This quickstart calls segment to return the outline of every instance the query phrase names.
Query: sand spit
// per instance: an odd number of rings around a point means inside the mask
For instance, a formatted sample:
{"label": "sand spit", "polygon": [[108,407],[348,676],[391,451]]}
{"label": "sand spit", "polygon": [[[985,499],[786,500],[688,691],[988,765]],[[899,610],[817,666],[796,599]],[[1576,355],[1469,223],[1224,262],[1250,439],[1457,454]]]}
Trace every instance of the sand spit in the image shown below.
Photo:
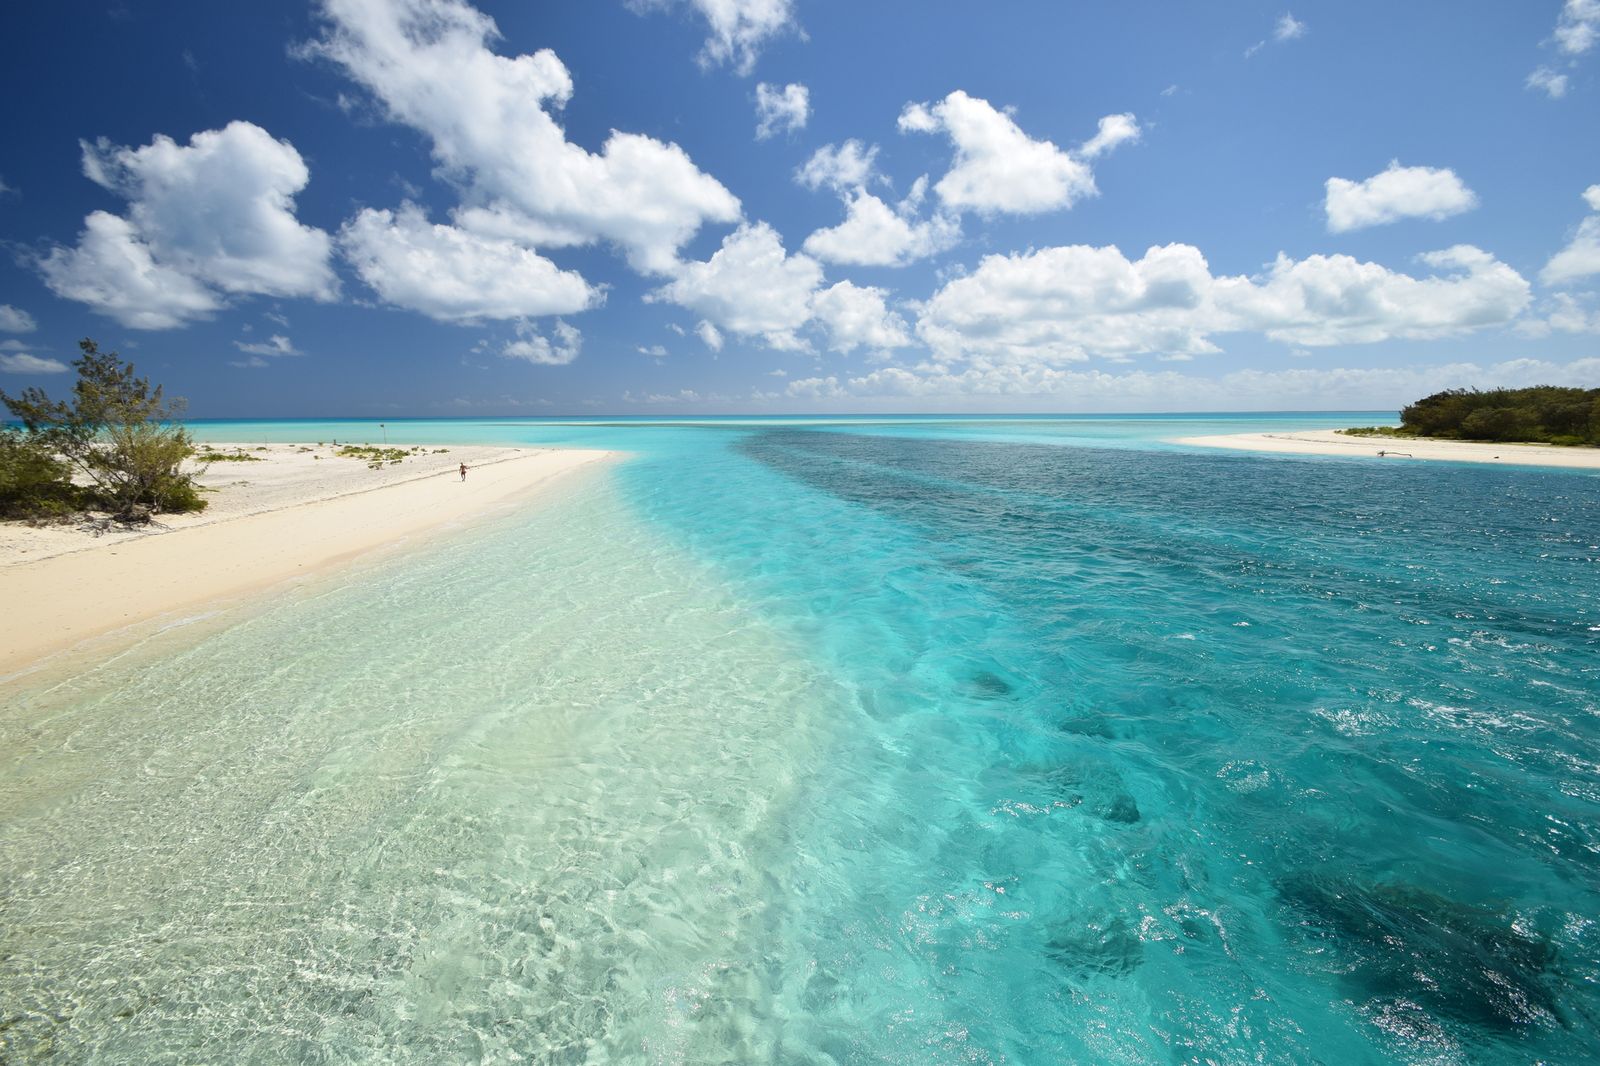
{"label": "sand spit", "polygon": [[1543,466],[1573,469],[1600,470],[1600,448],[1569,447],[1535,444],[1502,444],[1394,437],[1348,436],[1332,429],[1239,434],[1178,438],[1170,442],[1183,445],[1274,453],[1366,457],[1375,461],[1438,460],[1518,466]]}
{"label": "sand spit", "polygon": [[[264,462],[214,463],[201,480],[216,490],[202,515],[162,518],[151,531],[115,531],[99,536],[70,527],[35,528],[6,523],[0,532],[0,677],[19,671],[87,639],[176,612],[191,612],[209,603],[231,599],[356,558],[384,546],[457,523],[528,494],[565,473],[606,458],[605,451],[458,447],[414,453],[404,461],[374,469],[361,460],[333,456],[329,448],[306,450],[294,445],[243,445]],[[464,461],[470,470],[464,483],[457,470]]]}

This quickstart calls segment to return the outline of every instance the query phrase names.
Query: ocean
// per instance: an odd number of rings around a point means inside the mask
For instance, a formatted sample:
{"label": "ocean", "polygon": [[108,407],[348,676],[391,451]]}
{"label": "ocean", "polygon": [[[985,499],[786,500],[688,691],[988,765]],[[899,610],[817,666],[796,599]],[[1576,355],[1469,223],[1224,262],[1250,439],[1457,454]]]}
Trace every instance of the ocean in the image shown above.
{"label": "ocean", "polygon": [[1583,1063],[1600,1055],[1600,476],[1575,471],[1205,451],[1163,443],[1172,437],[1392,421],[1356,414],[1119,417],[196,422],[202,440],[582,445],[628,453],[480,524],[23,684],[0,717],[0,1061],[22,1063]]}

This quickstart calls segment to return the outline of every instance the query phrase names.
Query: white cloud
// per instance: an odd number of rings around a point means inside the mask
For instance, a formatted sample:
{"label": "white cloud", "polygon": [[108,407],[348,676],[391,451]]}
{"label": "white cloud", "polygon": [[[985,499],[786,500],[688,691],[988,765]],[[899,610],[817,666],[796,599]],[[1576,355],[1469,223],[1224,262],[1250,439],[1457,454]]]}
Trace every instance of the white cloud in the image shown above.
{"label": "white cloud", "polygon": [[17,354],[0,354],[0,372],[20,374],[49,374],[66,372],[70,367],[56,359],[38,357],[28,353]]}
{"label": "white cloud", "polygon": [[815,377],[790,383],[791,397],[830,400],[829,407],[881,411],[891,410],[1120,411],[1273,410],[1308,407],[1356,410],[1391,409],[1426,394],[1449,388],[1493,388],[1543,384],[1592,385],[1600,374],[1600,359],[1590,358],[1563,364],[1522,358],[1489,365],[1470,363],[1374,368],[1298,368],[1278,370],[1242,370],[1211,378],[1170,370],[1111,373],[1103,370],[1014,364],[980,365],[957,369],[933,363],[885,367],[854,377]]}
{"label": "white cloud", "polygon": [[252,355],[248,358],[243,360],[230,361],[230,365],[237,368],[254,369],[268,368],[271,365],[269,361],[258,355]]}
{"label": "white cloud", "polygon": [[[1559,15],[1552,39],[1559,53],[1568,58],[1569,64],[1575,66],[1578,57],[1590,51],[1600,39],[1600,0],[1566,0]],[[1527,88],[1542,90],[1555,100],[1564,97],[1570,86],[1569,75],[1558,72],[1549,65],[1542,65],[1529,74],[1525,84]]]}
{"label": "white cloud", "polygon": [[666,348],[660,344],[656,344],[648,346],[637,346],[637,351],[642,355],[652,358],[659,359],[664,358],[669,354]]}
{"label": "white cloud", "polygon": [[553,327],[554,339],[540,334],[525,325],[519,327],[520,338],[505,345],[500,354],[507,358],[523,360],[538,365],[560,366],[572,363],[579,355],[582,340],[580,331],[568,324],[558,320]]}
{"label": "white cloud", "polygon": [[878,288],[857,286],[845,280],[817,293],[811,299],[812,310],[829,335],[831,349],[846,353],[861,347],[881,351],[905,346],[911,343],[905,321],[899,315],[888,310],[885,303],[886,291]]}
{"label": "white cloud", "polygon": [[780,90],[768,83],[759,83],[756,89],[756,102],[758,121],[756,139],[766,139],[780,132],[790,132],[803,128],[807,123],[810,111],[808,88],[802,84],[790,83]]}
{"label": "white cloud", "polygon": [[859,140],[850,139],[838,145],[826,145],[818,149],[795,173],[796,182],[808,188],[815,189],[825,186],[839,192],[865,186],[876,178],[875,160],[879,150],[877,145],[865,149]]}
{"label": "white cloud", "polygon": [[[1305,23],[1296,20],[1291,13],[1286,12],[1277,20],[1270,42],[1280,43],[1305,37],[1307,30]],[[1246,50],[1244,54],[1246,58],[1253,56],[1268,44],[1269,40],[1263,39]]]}
{"label": "white cloud", "polygon": [[678,405],[699,404],[703,400],[714,403],[727,403],[730,398],[720,394],[712,394],[703,398],[696,390],[684,388],[675,393],[655,393],[635,394],[630,391],[625,391],[622,396],[623,402],[631,404],[662,405]]}
{"label": "white cloud", "polygon": [[416,205],[406,204],[397,213],[366,208],[341,228],[340,248],[365,282],[387,302],[447,322],[471,322],[486,319],[508,319],[579,312],[600,302],[604,297],[576,272],[562,270],[549,260],[510,239],[483,236],[458,227],[430,223]]}
{"label": "white cloud", "polygon": [[710,321],[702,320],[696,324],[695,332],[705,345],[714,352],[720,352],[724,345],[724,339],[720,331]]}
{"label": "white cloud", "polygon": [[0,331],[15,333],[22,333],[33,332],[36,328],[36,323],[32,316],[26,311],[7,304],[0,304]]}
{"label": "white cloud", "polygon": [[248,343],[235,340],[234,345],[241,351],[252,355],[277,357],[288,356],[302,356],[303,352],[295,348],[287,336],[276,334],[270,336],[269,341]]}
{"label": "white cloud", "polygon": [[815,260],[804,254],[786,255],[780,236],[763,221],[739,226],[708,261],[683,263],[675,279],[646,297],[653,301],[668,301],[697,312],[718,327],[745,336],[760,337],[770,348],[801,351],[806,346],[794,333],[811,318],[810,297],[822,281],[822,269]]}
{"label": "white cloud", "polygon": [[1098,194],[1085,151],[1096,155],[1138,134],[1132,115],[1116,115],[1101,120],[1101,133],[1086,143],[1078,156],[1064,151],[1051,142],[1031,139],[1009,115],[958,89],[934,104],[908,104],[899,118],[899,129],[911,132],[945,132],[956,149],[951,169],[933,186],[943,204],[954,211],[971,210],[986,214],[1002,213],[1029,214],[1070,207],[1078,200]]}
{"label": "white cloud", "polygon": [[[574,91],[570,73],[550,49],[513,57],[497,56],[488,46],[499,34],[492,19],[460,0],[324,0],[329,30],[307,50],[338,63],[381,102],[390,117],[427,135],[441,175],[464,189],[467,209],[457,221],[466,228],[490,226],[497,237],[514,228],[521,242],[549,247],[608,242],[621,249],[637,271],[669,274],[679,249],[706,221],[732,223],[740,217],[739,201],[715,179],[699,170],[680,147],[637,134],[612,131],[598,155],[570,142],[551,113],[563,107]],[[730,13],[730,41],[741,40],[749,21]]]}
{"label": "white cloud", "polygon": [[984,259],[972,274],[948,282],[923,306],[916,332],[940,360],[970,358],[1027,364],[1051,364],[1133,354],[1194,355],[1215,351],[1214,334],[1255,330],[1284,343],[1313,347],[1394,339],[1428,339],[1511,322],[1530,301],[1529,284],[1511,269],[1475,247],[1461,246],[1420,257],[1441,275],[1416,278],[1346,256],[1315,255],[1296,262],[1282,255],[1260,278],[1213,276],[1198,248],[1175,244],[1151,248],[1140,260],[1130,261],[1115,247],[1066,246]]}
{"label": "white cloud", "polygon": [[1559,50],[1568,55],[1580,55],[1590,50],[1600,38],[1600,0],[1566,0],[1558,19],[1554,35]]}
{"label": "white cloud", "polygon": [[126,219],[101,211],[90,213],[75,248],[56,247],[38,263],[48,287],[59,296],[86,304],[127,327],[139,329],[170,329],[210,314],[223,305],[217,294],[187,274],[156,262],[149,247]]}
{"label": "white cloud", "polygon": [[1576,334],[1593,333],[1600,334],[1600,310],[1591,310],[1585,307],[1576,296],[1568,293],[1557,293],[1541,303],[1537,315],[1526,317],[1517,324],[1518,331],[1530,337],[1544,337],[1556,332]]}
{"label": "white cloud", "polygon": [[1085,159],[1093,159],[1113,149],[1124,142],[1135,142],[1141,137],[1141,131],[1134,116],[1131,112],[1105,116],[1100,119],[1096,135],[1080,147],[1078,155]]}
{"label": "white cloud", "polygon": [[[793,19],[792,0],[686,0],[707,22],[711,32],[697,60],[703,68],[731,63],[740,75],[748,75],[753,68],[761,47],[770,39],[784,32],[797,29]],[[630,0],[629,6],[638,13],[670,6],[674,0]]]}
{"label": "white cloud", "polygon": [[295,218],[293,197],[309,183],[309,171],[295,147],[249,122],[235,121],[224,128],[195,134],[186,147],[158,134],[150,144],[137,149],[114,146],[103,140],[84,147],[84,173],[97,183],[130,199],[129,219],[162,262],[229,293],[333,298],[337,285],[330,266],[331,239],[324,231],[303,225]]}
{"label": "white cloud", "polygon": [[321,230],[303,225],[295,218],[293,197],[309,182],[309,171],[296,149],[249,122],[234,122],[220,130],[197,132],[186,146],[158,134],[150,144],[137,149],[115,146],[104,140],[82,146],[84,175],[130,201],[126,218],[99,211],[89,215],[76,249],[55,248],[38,263],[49,286],[59,295],[80,301],[132,328],[167,329],[217,310],[226,295],[296,296],[327,300],[337,296],[337,282],[330,265],[331,237]]}
{"label": "white cloud", "polygon": [[1600,273],[1600,183],[1587,188],[1583,195],[1585,201],[1594,213],[1581,221],[1570,243],[1550,259],[1541,271],[1540,278],[1546,285],[1562,285],[1581,278]]}
{"label": "white cloud", "polygon": [[1553,99],[1559,99],[1566,96],[1569,80],[1567,75],[1557,73],[1547,67],[1539,67],[1529,74],[1525,82],[1525,88],[1542,90]]}
{"label": "white cloud", "polygon": [[1403,167],[1395,159],[1385,171],[1360,182],[1335,177],[1327,180],[1325,207],[1328,231],[1343,232],[1415,217],[1440,220],[1471,210],[1477,206],[1477,197],[1451,169],[1420,166]]}
{"label": "white cloud", "polygon": [[804,251],[826,262],[861,265],[898,266],[945,250],[954,245],[960,236],[959,220],[938,211],[929,220],[918,221],[905,217],[911,206],[904,203],[899,213],[876,196],[858,188],[846,201],[848,215],[838,226],[816,230],[804,241]]}
{"label": "white cloud", "polygon": [[1417,261],[1437,272],[1433,277],[1415,277],[1343,255],[1313,255],[1297,262],[1281,255],[1262,281],[1229,286],[1230,279],[1218,279],[1222,307],[1235,329],[1257,329],[1276,341],[1313,347],[1403,339],[1428,340],[1458,335],[1511,322],[1530,302],[1530,285],[1517,272],[1488,253],[1466,244],[1420,255]]}

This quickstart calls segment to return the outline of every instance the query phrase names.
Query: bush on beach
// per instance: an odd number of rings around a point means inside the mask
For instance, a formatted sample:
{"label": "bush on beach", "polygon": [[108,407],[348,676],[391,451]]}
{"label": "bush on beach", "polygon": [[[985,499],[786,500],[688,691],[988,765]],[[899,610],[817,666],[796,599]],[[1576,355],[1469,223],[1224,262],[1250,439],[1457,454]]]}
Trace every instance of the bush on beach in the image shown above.
{"label": "bush on beach", "polygon": [[1535,442],[1574,445],[1600,445],[1600,390],[1547,386],[1517,389],[1471,390],[1448,390],[1425,397],[1401,410],[1402,428],[1420,436],[1503,442]]}
{"label": "bush on beach", "polygon": [[1539,386],[1519,389],[1454,389],[1432,394],[1403,408],[1399,427],[1353,427],[1342,431],[1347,435],[1417,437],[1510,443],[1515,442],[1544,443],[1569,446],[1600,445],[1600,389]]}
{"label": "bush on beach", "polygon": [[182,400],[165,400],[161,386],[152,387],[114,352],[101,353],[93,340],[84,339],[74,366],[78,374],[70,400],[54,401],[40,388],[28,388],[17,398],[0,391],[0,399],[23,428],[8,428],[0,436],[0,513],[10,517],[62,517],[81,509],[101,509],[122,520],[147,520],[152,514],[197,511],[207,505],[183,463],[196,453],[193,442],[177,418],[184,406]]}

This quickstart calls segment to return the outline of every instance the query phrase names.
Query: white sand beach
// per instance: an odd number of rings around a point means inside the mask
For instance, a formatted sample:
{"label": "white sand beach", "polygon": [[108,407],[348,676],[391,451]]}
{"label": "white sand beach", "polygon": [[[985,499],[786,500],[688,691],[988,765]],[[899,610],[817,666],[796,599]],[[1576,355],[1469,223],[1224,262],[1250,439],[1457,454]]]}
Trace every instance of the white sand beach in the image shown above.
{"label": "white sand beach", "polygon": [[[606,458],[605,451],[461,447],[415,451],[405,460],[373,469],[363,460],[336,456],[330,447],[207,444],[217,450],[243,449],[261,462],[215,462],[199,477],[210,503],[197,515],[161,516],[144,529],[115,529],[99,534],[72,526],[0,524],[0,673],[1,678],[84,641],[138,623],[232,599],[357,558],[377,549],[461,522],[529,494],[563,474]],[[465,483],[458,476],[461,462],[470,467]]]}
{"label": "white sand beach", "polygon": [[1524,465],[1600,470],[1600,448],[1565,447],[1537,444],[1504,444],[1375,436],[1349,436],[1332,429],[1218,435],[1172,439],[1173,444],[1273,453],[1367,457],[1375,461],[1438,460],[1505,465]]}

